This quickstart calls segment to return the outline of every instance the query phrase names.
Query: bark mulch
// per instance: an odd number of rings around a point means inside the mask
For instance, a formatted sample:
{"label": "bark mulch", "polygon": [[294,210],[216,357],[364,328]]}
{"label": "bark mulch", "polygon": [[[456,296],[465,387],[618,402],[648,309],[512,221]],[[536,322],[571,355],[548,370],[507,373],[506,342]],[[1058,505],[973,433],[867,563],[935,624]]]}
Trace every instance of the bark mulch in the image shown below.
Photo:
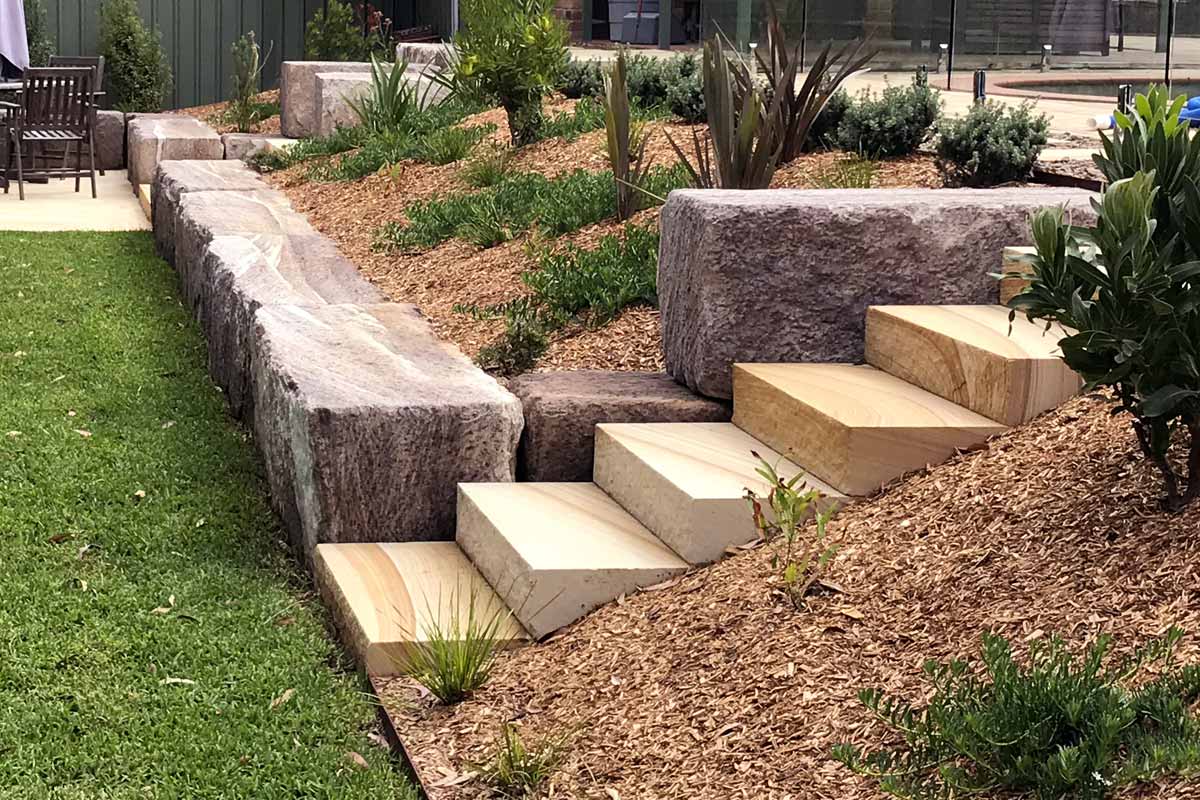
{"label": "bark mulch", "polygon": [[[1021,651],[1031,642],[1060,632],[1076,649],[1102,633],[1113,633],[1122,654],[1176,624],[1189,632],[1177,654],[1185,664],[1200,659],[1200,505],[1173,517],[1157,509],[1159,479],[1139,455],[1126,419],[1112,417],[1098,398],[1085,396],[1043,417],[841,512],[830,529],[841,548],[827,578],[843,590],[812,597],[808,610],[796,611],[775,592],[770,548],[751,549],[661,587],[619,599],[540,645],[503,654],[489,684],[471,700],[452,708],[437,707],[405,679],[380,681],[381,695],[433,800],[483,796],[470,767],[487,759],[503,722],[515,721],[528,741],[568,734],[569,748],[547,796],[597,798],[819,798],[859,800],[883,796],[873,783],[855,777],[828,756],[835,742],[880,743],[885,734],[855,697],[863,687],[880,687],[914,701],[928,696],[920,677],[923,660],[977,655],[980,632],[990,629],[1011,638]],[[1200,782],[1172,780],[1122,793],[1121,797],[1200,798]]]}
{"label": "bark mulch", "polygon": [[[424,253],[383,252],[373,248],[374,231],[388,222],[403,222],[407,204],[469,189],[458,176],[466,162],[441,167],[406,161],[386,173],[351,182],[321,183],[307,180],[308,165],[302,164],[269,176],[318,230],[337,241],[343,253],[394,301],[416,303],[429,318],[437,333],[473,357],[503,331],[500,321],[477,321],[453,310],[456,304],[490,305],[515,298],[524,293],[519,274],[537,266],[528,246],[536,236],[528,233],[509,243],[484,250],[454,239]],[[539,361],[538,370],[603,369],[662,371],[663,361],[658,314],[650,308],[630,309],[608,325],[596,330],[567,329],[556,334],[546,355]],[[552,139],[520,149],[512,160],[513,171],[533,171],[552,177],[581,168],[596,172],[607,169],[603,130],[590,132],[572,141]],[[876,185],[938,187],[943,184],[930,156],[918,156],[880,163],[875,175]],[[843,154],[814,152],[778,171],[776,188],[809,188]],[[667,167],[677,161],[665,134],[669,132],[686,152],[691,126],[672,123],[652,123],[647,155],[656,163]],[[590,247],[606,235],[619,233],[623,226],[611,220],[559,238],[559,243]],[[508,133],[503,110],[495,109],[464,120],[463,125],[496,124],[493,140],[505,143]],[[641,224],[655,224],[659,212],[652,208],[634,219]],[[547,106],[547,113],[571,109],[571,100]]]}
{"label": "bark mulch", "polygon": [[[195,117],[211,127],[219,134],[238,132],[236,126],[226,122],[224,116],[229,106],[229,102],[220,102],[207,105],[178,110],[172,113],[184,114]],[[255,123],[250,132],[265,135],[279,136],[281,132],[279,115],[275,115]],[[270,90],[256,95],[256,100],[261,103],[273,103],[278,104],[280,100],[279,90]]]}

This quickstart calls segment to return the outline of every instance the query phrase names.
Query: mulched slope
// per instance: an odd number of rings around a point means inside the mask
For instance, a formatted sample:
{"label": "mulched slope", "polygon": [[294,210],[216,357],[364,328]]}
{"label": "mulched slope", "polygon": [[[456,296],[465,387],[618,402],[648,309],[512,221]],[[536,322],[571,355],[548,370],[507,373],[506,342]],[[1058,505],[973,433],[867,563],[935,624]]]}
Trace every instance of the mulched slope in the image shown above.
{"label": "mulched slope", "polygon": [[[572,731],[571,748],[550,796],[613,798],[876,798],[881,792],[828,758],[831,746],[840,741],[873,742],[884,733],[855,698],[861,687],[879,686],[913,700],[926,695],[919,677],[923,660],[976,654],[980,632],[988,628],[1025,643],[1059,632],[1078,645],[1103,632],[1114,633],[1124,651],[1176,624],[1189,632],[1178,653],[1185,662],[1200,659],[1200,508],[1174,517],[1157,510],[1158,479],[1139,457],[1126,419],[1110,417],[1103,401],[1080,398],[1040,419],[841,512],[830,532],[842,545],[829,577],[845,591],[814,597],[807,612],[796,612],[771,589],[770,550],[755,548],[661,588],[618,600],[542,645],[504,654],[491,683],[471,701],[451,709],[434,707],[403,678],[386,682],[383,697],[424,780],[444,785],[431,791],[433,800],[479,796],[482,790],[462,774],[487,757],[503,720],[519,720],[527,738]],[[1200,798],[1199,782],[1173,781],[1128,796]]]}
{"label": "mulched slope", "polygon": [[[237,132],[236,126],[226,122],[224,116],[229,106],[227,101],[179,110],[171,113],[185,114],[196,118],[209,125],[220,134]],[[280,135],[280,118],[278,114],[258,122],[252,128],[252,133],[276,136]],[[280,98],[279,90],[270,90],[256,95],[257,102],[264,103],[278,103]]]}

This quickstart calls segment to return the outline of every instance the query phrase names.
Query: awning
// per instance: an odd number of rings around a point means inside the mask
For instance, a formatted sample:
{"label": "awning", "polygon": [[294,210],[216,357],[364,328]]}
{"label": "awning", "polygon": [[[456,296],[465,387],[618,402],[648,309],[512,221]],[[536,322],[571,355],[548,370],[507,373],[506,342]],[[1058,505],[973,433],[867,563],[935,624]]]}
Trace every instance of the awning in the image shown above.
{"label": "awning", "polygon": [[23,0],[0,0],[0,55],[18,68],[23,70],[29,67],[29,58],[23,4]]}

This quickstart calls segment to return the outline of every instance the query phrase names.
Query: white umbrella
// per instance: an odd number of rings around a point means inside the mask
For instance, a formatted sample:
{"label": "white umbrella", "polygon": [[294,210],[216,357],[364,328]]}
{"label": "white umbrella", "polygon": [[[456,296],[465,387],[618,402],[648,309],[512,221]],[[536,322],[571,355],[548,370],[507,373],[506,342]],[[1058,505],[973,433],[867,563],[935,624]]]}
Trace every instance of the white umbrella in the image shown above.
{"label": "white umbrella", "polygon": [[29,58],[23,4],[23,0],[0,0],[0,55],[17,68],[23,70],[29,68]]}

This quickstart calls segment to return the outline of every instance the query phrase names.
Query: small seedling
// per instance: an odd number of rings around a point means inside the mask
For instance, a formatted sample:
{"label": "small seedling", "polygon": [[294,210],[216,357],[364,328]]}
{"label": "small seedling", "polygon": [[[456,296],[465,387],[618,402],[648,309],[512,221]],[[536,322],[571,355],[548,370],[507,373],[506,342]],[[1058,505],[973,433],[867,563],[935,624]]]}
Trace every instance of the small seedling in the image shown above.
{"label": "small seedling", "polygon": [[506,723],[501,732],[495,753],[491,760],[478,768],[480,779],[491,789],[495,796],[506,798],[526,798],[534,796],[555,771],[561,760],[566,743],[566,735],[543,739],[534,746],[526,746],[517,727],[511,723]]}

